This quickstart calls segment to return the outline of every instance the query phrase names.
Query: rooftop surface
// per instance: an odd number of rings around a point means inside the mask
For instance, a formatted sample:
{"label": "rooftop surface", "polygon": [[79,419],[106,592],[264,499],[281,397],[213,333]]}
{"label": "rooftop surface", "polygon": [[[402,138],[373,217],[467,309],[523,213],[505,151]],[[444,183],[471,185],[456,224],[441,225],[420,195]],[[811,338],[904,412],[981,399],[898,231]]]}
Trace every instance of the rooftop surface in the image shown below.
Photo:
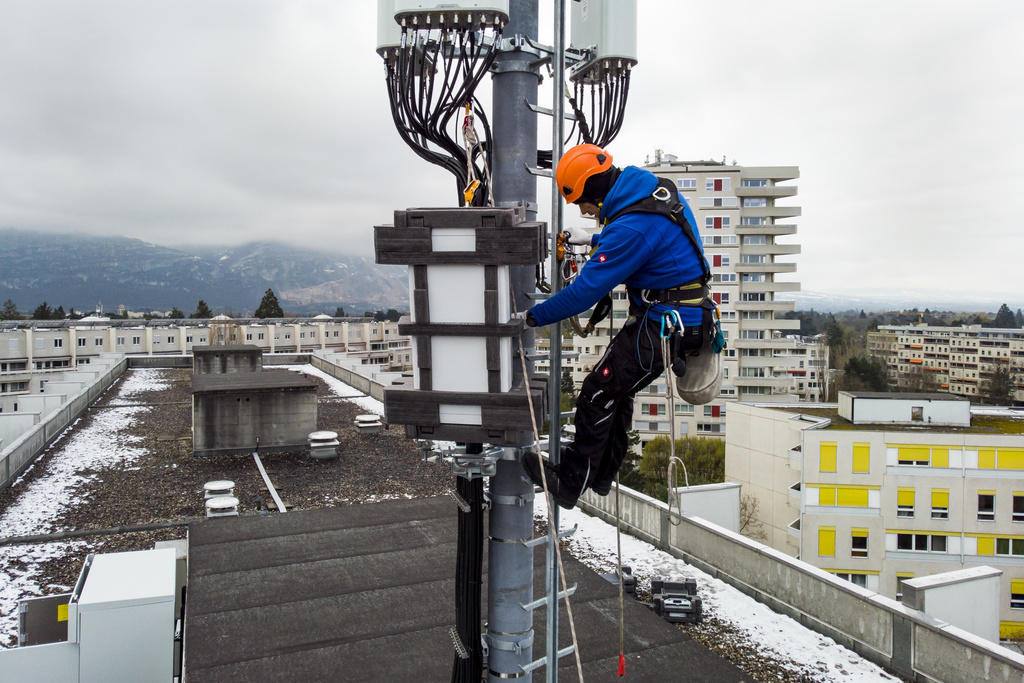
{"label": "rooftop surface", "polygon": [[216,346],[212,345],[202,346],[192,346],[192,355],[214,354],[226,352],[261,352],[260,346],[249,344],[237,344],[235,345],[222,345]]}
{"label": "rooftop surface", "polygon": [[881,392],[859,391],[841,391],[840,394],[847,394],[855,398],[883,399],[892,400],[918,400],[941,401],[969,401],[968,398],[948,393],[930,392]]}
{"label": "rooftop surface", "polygon": [[194,375],[192,379],[192,388],[194,393],[218,392],[244,390],[265,390],[307,388],[316,388],[316,382],[308,377],[288,370],[265,369],[259,372],[242,372],[222,374],[212,374]]}
{"label": "rooftop surface", "polygon": [[[336,461],[314,461],[302,452],[265,455],[262,462],[279,492],[293,510],[284,516],[258,514],[270,502],[251,456],[192,457],[188,369],[138,369],[128,371],[9,488],[0,490],[0,534],[9,538],[0,545],[0,648],[14,646],[17,638],[17,602],[23,598],[71,591],[87,554],[150,549],[155,541],[185,537],[187,526],[203,514],[203,483],[223,479],[233,480],[242,515],[264,523],[293,524],[305,514],[339,515],[360,509],[380,515],[380,506],[365,504],[398,499],[412,503],[442,494],[452,486],[450,464],[425,457],[397,428],[374,434],[361,434],[352,422],[359,413],[383,413],[382,403],[305,364],[288,369],[316,378],[318,385],[318,428],[336,431],[342,444]],[[704,601],[704,622],[694,625],[657,624],[657,638],[670,637],[659,629],[673,628],[694,641],[673,641],[671,647],[647,647],[643,652],[646,659],[667,662],[677,673],[666,678],[650,673],[635,656],[627,661],[627,675],[636,681],[685,680],[700,647],[710,652],[703,656],[724,657],[742,669],[748,681],[818,681],[883,680],[886,674],[849,650],[750,599],[741,592],[632,537],[622,535],[622,558],[637,578],[638,595],[649,604],[652,577],[697,577],[699,595]],[[604,652],[617,641],[616,610],[605,609],[599,590],[615,589],[579,567],[566,553],[567,570],[582,588],[573,602],[588,670],[587,680],[611,680],[615,669],[604,670]],[[439,539],[423,567],[399,566],[402,571],[415,571],[424,590],[392,612],[422,611],[416,601],[431,606],[447,629],[454,619],[451,599],[430,595],[432,585],[452,591],[454,532],[443,520],[427,516],[406,525],[422,538]],[[350,601],[372,593],[376,574],[394,572],[396,550],[376,552],[390,531],[375,534],[373,551],[360,556],[354,544],[347,561],[303,559],[325,539],[298,533],[280,547],[294,549],[300,565],[334,570],[318,575],[318,580],[334,580],[347,565],[363,593],[338,595]],[[612,571],[616,554],[615,529],[574,509],[562,512],[562,528],[579,527],[566,547],[595,573]],[[651,615],[644,606],[627,600],[627,627],[637,639],[652,638],[646,630]],[[92,532],[83,538],[12,541],[9,537],[64,532]],[[446,681],[450,676],[451,647],[447,639],[439,647]],[[371,557],[381,560],[362,577],[355,562]],[[604,625],[596,641],[582,622]],[[566,660],[561,675],[577,679],[571,662]],[[148,530],[153,522],[174,524],[173,528]],[[395,651],[383,649],[370,656],[395,657]],[[306,614],[311,625],[330,615]],[[547,509],[538,495],[535,516]],[[238,605],[253,615],[253,603]],[[235,553],[240,562],[252,562],[246,555]],[[251,567],[236,575],[257,575]],[[544,582],[535,578],[535,596]],[[363,657],[345,666],[363,666]],[[439,680],[419,675],[407,680]]]}
{"label": "rooftop surface", "polygon": [[1015,415],[1008,411],[995,411],[979,414],[972,411],[970,426],[936,426],[882,423],[874,424],[855,424],[839,416],[837,407],[810,406],[806,407],[796,404],[762,404],[762,406],[797,414],[811,415],[830,419],[831,423],[824,429],[845,430],[902,432],[919,432],[982,434],[1024,434],[1024,414]]}
{"label": "rooftop surface", "polygon": [[[194,681],[364,680],[387,681],[438,681],[450,678],[453,652],[448,630],[454,623],[454,576],[457,528],[455,504],[447,497],[336,507],[296,513],[204,521],[189,526],[189,589],[186,620],[186,676]],[[750,677],[631,598],[626,601],[625,649],[629,675],[643,681],[693,680],[740,681]],[[572,601],[585,681],[614,680],[618,662],[618,589],[566,553],[567,581],[580,585]],[[535,611],[534,659],[543,656],[545,644],[544,609]],[[535,596],[544,588],[544,551],[535,552]],[[559,677],[576,679],[573,657],[563,659]],[[562,605],[560,642],[563,646],[572,641]],[[486,613],[486,568],[483,606]]]}

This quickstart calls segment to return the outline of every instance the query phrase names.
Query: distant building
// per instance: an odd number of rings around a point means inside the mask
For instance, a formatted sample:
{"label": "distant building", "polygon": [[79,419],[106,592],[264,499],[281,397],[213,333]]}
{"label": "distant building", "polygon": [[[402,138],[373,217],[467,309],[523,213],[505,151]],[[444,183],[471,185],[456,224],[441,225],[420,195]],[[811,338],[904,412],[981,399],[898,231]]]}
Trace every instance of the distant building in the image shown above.
{"label": "distant building", "polygon": [[235,343],[252,344],[266,353],[296,353],[323,350],[345,352],[365,365],[374,365],[391,370],[407,370],[412,368],[412,349],[410,337],[398,334],[398,323],[361,320],[311,319],[257,320],[253,319],[124,321],[90,317],[75,321],[5,321],[0,327],[0,410],[11,410],[17,395],[38,392],[48,373],[61,371],[88,364],[102,353],[114,352],[129,355],[169,355],[190,353],[193,346],[205,346],[215,342],[227,343],[226,339],[215,340],[213,336],[229,329]]}
{"label": "distant building", "polygon": [[738,403],[730,407],[726,449],[726,480],[742,483],[744,493],[757,501],[757,517],[769,545],[871,590],[899,599],[903,580],[971,566],[990,565],[1003,570],[1000,598],[1001,637],[1024,637],[1024,416],[1007,411],[972,409],[967,399],[941,394],[839,392],[840,404],[781,405]]}
{"label": "distant building", "polygon": [[1024,403],[1024,329],[985,328],[979,325],[966,325],[955,327],[930,326],[926,324],[914,325],[881,325],[876,332],[868,332],[868,344],[871,355],[885,360],[890,386],[921,388],[947,392],[975,399],[986,395],[987,386],[997,368],[1004,367],[1010,371],[1013,383],[1012,390],[1014,402]]}

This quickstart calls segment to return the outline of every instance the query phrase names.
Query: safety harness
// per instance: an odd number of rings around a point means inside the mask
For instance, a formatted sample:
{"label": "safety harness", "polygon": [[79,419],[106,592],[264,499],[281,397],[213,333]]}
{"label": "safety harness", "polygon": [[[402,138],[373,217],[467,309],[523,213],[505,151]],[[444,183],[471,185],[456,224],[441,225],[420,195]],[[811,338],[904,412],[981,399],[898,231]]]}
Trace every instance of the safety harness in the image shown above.
{"label": "safety harness", "polygon": [[673,287],[662,289],[643,289],[627,286],[630,295],[634,300],[650,305],[658,304],[702,308],[709,310],[715,308],[710,296],[711,272],[694,230],[685,216],[685,204],[679,201],[673,181],[659,177],[656,189],[648,196],[621,210],[606,220],[605,224],[611,223],[624,215],[632,213],[649,213],[664,216],[677,225],[688,239],[695,252],[702,269],[701,275],[689,281]]}

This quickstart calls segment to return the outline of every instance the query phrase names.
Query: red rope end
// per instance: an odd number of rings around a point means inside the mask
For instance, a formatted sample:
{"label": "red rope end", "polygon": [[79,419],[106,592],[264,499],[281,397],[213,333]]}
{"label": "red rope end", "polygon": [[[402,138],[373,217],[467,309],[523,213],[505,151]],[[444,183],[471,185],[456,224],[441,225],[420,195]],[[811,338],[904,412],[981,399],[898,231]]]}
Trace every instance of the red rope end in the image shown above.
{"label": "red rope end", "polygon": [[617,675],[619,677],[625,677],[625,661],[624,654],[620,653],[619,658],[618,668]]}

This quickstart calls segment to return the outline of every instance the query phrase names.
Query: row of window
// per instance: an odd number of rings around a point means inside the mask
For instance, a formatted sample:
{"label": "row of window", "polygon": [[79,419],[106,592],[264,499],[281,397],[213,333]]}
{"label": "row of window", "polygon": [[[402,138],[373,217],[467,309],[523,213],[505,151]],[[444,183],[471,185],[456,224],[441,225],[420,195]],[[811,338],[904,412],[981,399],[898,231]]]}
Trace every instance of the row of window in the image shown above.
{"label": "row of window", "polygon": [[0,394],[15,393],[28,391],[28,381],[17,381],[15,382],[6,382],[0,383]]}
{"label": "row of window", "polygon": [[[966,466],[970,468],[987,469],[1024,469],[1024,448],[1014,447],[1004,447],[968,449],[964,450],[956,446],[909,445],[887,445],[890,465],[895,459],[895,464],[902,466],[912,466],[949,468],[952,453],[954,467]],[[837,442],[824,442],[819,443],[819,472],[837,472]],[[853,443],[852,448],[852,473],[869,473],[870,461],[870,445],[866,443]]]}
{"label": "row of window", "polygon": [[[966,534],[962,544],[960,535],[950,536],[946,533],[923,532],[896,530],[886,531],[887,550],[896,552],[959,553],[982,556],[1024,557],[1024,536],[1001,536],[977,534]],[[849,550],[851,557],[864,558],[869,557],[869,530],[865,528],[851,528]],[[836,528],[832,526],[819,526],[817,534],[819,557],[836,557]]]}
{"label": "row of window", "polygon": [[[666,405],[663,403],[659,404],[642,402],[640,408],[640,415],[659,416],[664,416],[666,413]],[[726,407],[723,405],[706,404],[702,406],[704,416],[717,418],[726,416]],[[694,416],[694,405],[686,403],[677,403],[675,406],[675,414],[678,416]]]}

